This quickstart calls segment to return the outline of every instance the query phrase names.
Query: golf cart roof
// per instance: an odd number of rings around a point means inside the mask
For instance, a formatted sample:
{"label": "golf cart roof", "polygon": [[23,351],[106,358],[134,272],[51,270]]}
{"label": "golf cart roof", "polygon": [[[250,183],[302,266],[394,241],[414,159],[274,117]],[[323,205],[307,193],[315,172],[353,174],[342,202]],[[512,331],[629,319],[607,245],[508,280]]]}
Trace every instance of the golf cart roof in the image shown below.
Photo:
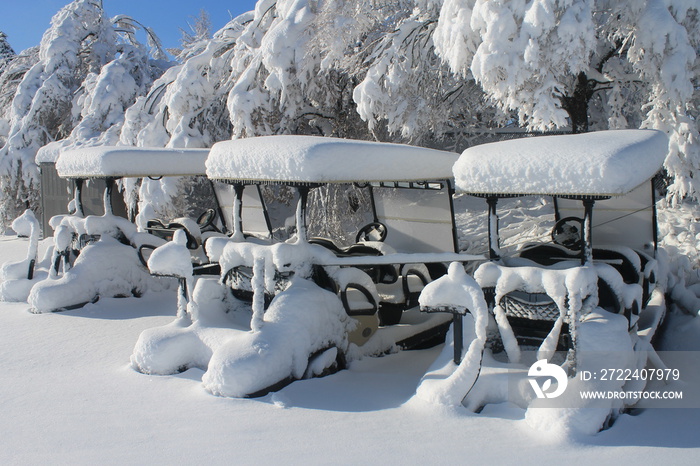
{"label": "golf cart roof", "polygon": [[458,191],[479,195],[547,195],[581,197],[604,197],[619,196],[629,192],[655,175],[661,168],[667,152],[668,138],[663,132],[652,130],[616,130],[581,134],[534,137],[486,144],[472,147],[464,151],[453,168]]}
{"label": "golf cart roof", "polygon": [[214,145],[207,161],[207,176],[213,179],[253,183],[283,183],[304,184],[395,181],[422,181],[452,178],[452,166],[459,156],[455,153],[406,145],[322,137],[285,135],[258,137],[220,142]]}
{"label": "golf cart roof", "polygon": [[65,178],[101,178],[179,176],[205,175],[205,162],[210,149],[188,149],[150,148],[119,146],[96,146],[69,150],[61,153],[56,162],[56,168],[60,177]]}

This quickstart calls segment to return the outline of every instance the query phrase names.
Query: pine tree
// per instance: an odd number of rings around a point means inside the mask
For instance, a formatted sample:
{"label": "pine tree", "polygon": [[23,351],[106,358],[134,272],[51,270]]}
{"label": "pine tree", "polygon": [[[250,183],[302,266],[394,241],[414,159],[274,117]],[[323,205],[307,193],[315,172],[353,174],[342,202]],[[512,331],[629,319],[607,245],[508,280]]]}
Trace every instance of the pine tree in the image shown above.
{"label": "pine tree", "polygon": [[17,54],[15,52],[7,40],[7,36],[4,32],[0,31],[0,72],[1,72],[6,63],[13,57]]}

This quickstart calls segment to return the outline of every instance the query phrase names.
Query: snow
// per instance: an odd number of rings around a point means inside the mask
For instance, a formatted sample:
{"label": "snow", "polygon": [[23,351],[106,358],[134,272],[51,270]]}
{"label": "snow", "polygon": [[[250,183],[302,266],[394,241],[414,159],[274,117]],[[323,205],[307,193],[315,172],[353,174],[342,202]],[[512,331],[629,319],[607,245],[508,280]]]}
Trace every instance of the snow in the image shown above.
{"label": "snow", "polygon": [[189,251],[186,246],[187,240],[185,230],[176,230],[171,241],[155,249],[148,259],[148,267],[151,273],[156,275],[192,278],[192,264]]}
{"label": "snow", "polygon": [[144,330],[138,338],[131,356],[131,364],[134,369],[147,374],[157,374],[161,375],[174,374],[192,368],[206,370],[213,353],[234,335],[248,330],[244,311],[236,312],[242,306],[215,279],[198,279],[187,309],[188,315],[182,314],[169,324]]}
{"label": "snow", "polygon": [[481,290],[475,281],[465,273],[463,265],[459,263],[451,263],[447,275],[427,285],[420,295],[419,302],[422,308],[430,308],[464,306],[470,313],[462,320],[463,330],[462,334],[467,354],[462,354],[459,366],[455,367],[454,360],[454,324],[446,338],[446,343],[440,355],[427,371],[416,391],[416,397],[434,403],[459,406],[473,386],[478,377],[487,336],[488,309]]}
{"label": "snow", "polygon": [[343,350],[347,347],[347,333],[354,325],[336,295],[320,288],[311,282],[303,279],[295,278],[289,287],[275,298],[266,312],[264,325],[257,331],[241,334],[229,340],[212,355],[207,371],[201,378],[205,389],[216,395],[238,397],[257,392],[290,377],[300,380],[308,369],[309,356],[320,350],[333,347]]}
{"label": "snow", "polygon": [[[473,276],[482,288],[495,287],[494,313],[509,360],[516,363],[520,361],[521,352],[501,304],[501,299],[510,292],[520,290],[530,293],[546,293],[556,304],[559,310],[561,319],[568,322],[572,340],[576,342],[578,322],[581,317],[591,311],[597,303],[597,286],[598,276],[595,269],[590,266],[576,266],[577,263],[561,264],[562,269],[523,266],[517,267],[502,266],[494,262],[488,262],[480,265]],[[558,340],[559,334],[552,333],[543,343],[540,349],[540,356],[544,357],[553,354],[552,345]],[[561,327],[560,323],[553,329],[554,333]]]}
{"label": "snow", "polygon": [[[600,430],[612,410],[617,411],[623,408],[623,402],[619,400],[580,400],[571,395],[583,390],[617,391],[623,388],[624,381],[614,380],[604,380],[584,381],[579,378],[569,379],[567,389],[556,403],[565,403],[564,408],[554,408],[544,399],[533,400],[526,413],[526,422],[533,427],[546,432],[557,432],[564,435],[574,433],[593,435]],[[586,317],[579,330],[579,351],[577,355],[579,367],[592,372],[599,372],[606,367],[627,368],[634,369],[636,365],[636,356],[633,349],[633,343],[628,336],[628,323],[624,316],[611,314],[599,309]],[[599,350],[606,347],[605,352]]]}
{"label": "snow", "polygon": [[[441,463],[464,461],[479,451],[479,462],[535,464],[567,460],[584,463],[610,464],[622,461],[694,464],[697,452],[696,433],[700,427],[697,410],[646,409],[633,416],[623,414],[611,428],[592,436],[543,434],[528,428],[524,410],[510,403],[489,405],[478,415],[462,409],[409,403],[422,376],[442,349],[403,352],[354,362],[349,369],[332,376],[295,382],[278,393],[254,400],[211,397],[200,383],[202,369],[195,368],[167,377],[145,376],[129,368],[129,356],[141,331],[171,323],[176,299],[172,292],[147,294],[143,298],[105,299],[82,309],[38,316],[26,312],[27,305],[0,303],[0,324],[3,369],[0,373],[0,393],[5,414],[0,421],[3,435],[0,462],[7,464],[37,464],[45,461],[78,464],[105,462],[169,464],[206,462],[210,464],[290,462],[294,464],[364,463],[375,464],[399,461],[409,464],[434,463],[438,451]],[[697,340],[699,328],[694,320],[674,319],[668,324],[677,349],[697,349]],[[25,254],[24,241],[1,239],[2,257],[19,258]]]}
{"label": "snow", "polygon": [[79,304],[96,301],[98,297],[113,297],[138,295],[150,288],[156,290],[161,287],[140,264],[136,251],[133,247],[121,243],[109,236],[105,236],[96,243],[86,246],[75,261],[74,265],[59,278],[44,280],[38,283],[32,288],[27,301],[33,312],[42,313],[64,308]]}
{"label": "snow", "polygon": [[[542,136],[487,144],[472,147],[464,151],[454,167],[454,174],[458,191],[479,194],[587,195],[615,196],[627,193],[652,177],[660,170],[667,151],[668,139],[662,132],[648,130],[616,130],[573,135]],[[585,157],[581,155],[581,148],[585,148]]]}
{"label": "snow", "polygon": [[31,260],[37,262],[39,235],[40,237],[40,228],[39,223],[34,214],[31,210],[26,210],[23,214],[12,222],[12,229],[20,236],[29,238],[26,259],[16,262],[5,262],[0,269],[0,280],[23,278],[27,278]]}
{"label": "snow", "polygon": [[213,179],[271,182],[330,183],[386,181],[419,181],[451,178],[451,168],[458,156],[454,153],[405,145],[307,136],[269,136],[265,137],[241,139],[216,143],[212,148],[211,154],[207,160],[207,176]]}
{"label": "snow", "polygon": [[144,177],[201,175],[205,173],[204,163],[209,152],[207,149],[172,149],[98,146],[71,150],[61,153],[56,163],[56,168],[60,176],[65,178]]}
{"label": "snow", "polygon": [[[696,409],[647,409],[620,416],[611,428],[591,436],[551,431],[542,433],[529,426],[524,409],[510,402],[487,405],[478,415],[461,408],[423,404],[413,396],[423,374],[444,349],[404,352],[354,361],[349,369],[328,377],[297,381],[277,393],[253,400],[212,397],[200,382],[205,369],[194,363],[184,372],[162,377],[145,376],[132,369],[128,362],[142,331],[170,326],[174,329],[175,293],[148,293],[141,298],[106,298],[77,310],[35,316],[27,312],[27,304],[0,303],[0,347],[4,369],[0,373],[0,399],[4,400],[0,429],[4,432],[0,462],[8,464],[37,464],[45,461],[88,465],[100,462],[169,464],[206,462],[210,464],[289,462],[290,457],[306,464],[404,462],[408,464],[434,463],[437,451],[441,462],[460,462],[478,452],[480,462],[533,464],[569,460],[582,463],[653,462],[695,463],[697,447],[696,433],[700,427]],[[664,341],[665,349],[696,351],[700,329],[695,318],[676,314],[671,315]],[[235,330],[222,328],[242,315],[237,311],[201,315],[211,333],[198,339],[214,348],[230,338]],[[0,237],[0,255],[6,260],[19,260],[26,255],[27,240]],[[697,360],[680,359],[682,372],[697,373]],[[224,298],[207,287],[201,292],[212,299],[209,305]],[[199,358],[207,361],[206,350],[202,349]],[[687,396],[699,396],[686,386]],[[216,280],[205,280],[218,288]]]}

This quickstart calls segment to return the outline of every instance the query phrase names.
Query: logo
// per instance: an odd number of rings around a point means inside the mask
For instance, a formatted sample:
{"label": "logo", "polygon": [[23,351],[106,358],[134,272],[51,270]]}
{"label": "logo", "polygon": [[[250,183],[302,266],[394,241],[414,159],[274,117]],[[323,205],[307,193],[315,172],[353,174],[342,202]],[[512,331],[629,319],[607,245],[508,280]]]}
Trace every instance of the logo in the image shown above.
{"label": "logo", "polygon": [[[560,366],[548,363],[546,359],[541,359],[534,363],[528,371],[528,376],[532,378],[528,380],[538,398],[555,398],[561,395],[566,389],[568,382],[567,374]],[[540,387],[536,379],[543,377],[548,377]],[[556,387],[553,391],[548,392],[552,386],[553,379],[556,380]]]}

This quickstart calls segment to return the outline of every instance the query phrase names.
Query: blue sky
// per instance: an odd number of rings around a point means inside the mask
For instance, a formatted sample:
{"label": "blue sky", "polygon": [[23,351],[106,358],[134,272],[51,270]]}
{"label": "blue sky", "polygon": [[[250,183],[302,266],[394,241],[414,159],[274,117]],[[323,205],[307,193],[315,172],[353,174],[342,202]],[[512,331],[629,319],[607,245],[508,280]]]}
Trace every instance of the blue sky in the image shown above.
{"label": "blue sky", "polygon": [[[179,28],[187,29],[192,16],[197,16],[200,9],[204,9],[209,13],[212,24],[212,33],[225,25],[229,19],[254,8],[255,0],[199,0],[195,1],[179,0],[103,0],[103,5],[109,17],[124,13],[152,28],[161,39],[166,48],[179,46],[180,33]],[[0,30],[7,34],[9,42],[16,52],[39,44],[43,33],[50,25],[51,17],[64,6],[70,3],[70,0],[3,0],[3,5],[0,9]]]}

